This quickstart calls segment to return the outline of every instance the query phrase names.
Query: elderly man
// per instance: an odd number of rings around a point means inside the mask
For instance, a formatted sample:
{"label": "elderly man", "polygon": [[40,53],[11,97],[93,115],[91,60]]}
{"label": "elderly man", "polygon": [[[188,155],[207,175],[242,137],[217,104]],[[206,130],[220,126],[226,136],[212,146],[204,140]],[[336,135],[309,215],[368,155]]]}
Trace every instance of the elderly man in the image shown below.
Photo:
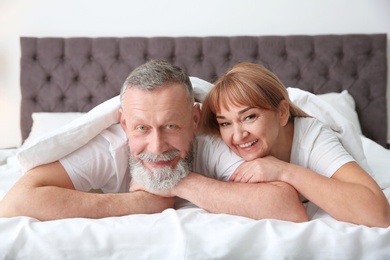
{"label": "elderly man", "polygon": [[[26,173],[5,196],[0,205],[0,216],[6,217],[19,216],[29,216],[42,220],[47,220],[76,217],[97,218],[143,213],[157,213],[174,206],[175,196],[181,197],[210,212],[231,214],[249,217],[254,219],[273,218],[298,222],[307,220],[306,212],[294,188],[284,183],[269,183],[247,184],[226,182],[237,167],[242,163],[242,159],[233,154],[224,143],[210,137],[196,134],[201,114],[199,104],[194,104],[194,95],[189,77],[179,68],[163,61],[150,61],[134,70],[129,76],[122,87],[121,94],[120,124],[114,125],[91,140],[88,144],[59,160],[49,164],[39,166]],[[164,196],[154,195],[138,188],[130,188],[130,182],[135,187],[139,187]],[[88,193],[92,189],[102,189],[104,193]]]}

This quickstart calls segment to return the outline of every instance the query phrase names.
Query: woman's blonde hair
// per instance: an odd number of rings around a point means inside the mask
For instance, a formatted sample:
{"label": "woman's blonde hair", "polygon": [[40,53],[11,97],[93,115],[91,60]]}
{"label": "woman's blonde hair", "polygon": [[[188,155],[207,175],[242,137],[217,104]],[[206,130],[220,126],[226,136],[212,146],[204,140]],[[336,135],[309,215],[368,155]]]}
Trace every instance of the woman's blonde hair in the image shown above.
{"label": "woman's blonde hair", "polygon": [[277,111],[282,100],[286,100],[289,104],[290,116],[290,121],[295,117],[310,117],[308,114],[292,103],[289,98],[287,90],[277,76],[263,66],[256,64],[245,62],[236,65],[224,75],[219,78],[204,100],[202,108],[202,131],[207,134],[220,136],[219,125],[216,119],[216,112],[220,110],[222,105],[227,110],[229,103],[237,106],[245,106]]}

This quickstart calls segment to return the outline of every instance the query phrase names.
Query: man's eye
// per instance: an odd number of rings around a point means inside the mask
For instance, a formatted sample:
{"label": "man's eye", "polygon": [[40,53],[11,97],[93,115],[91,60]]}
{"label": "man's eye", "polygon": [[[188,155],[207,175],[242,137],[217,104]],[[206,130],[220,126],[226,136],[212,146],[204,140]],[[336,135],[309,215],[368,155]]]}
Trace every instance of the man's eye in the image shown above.
{"label": "man's eye", "polygon": [[176,129],[177,128],[176,125],[170,124],[169,124],[165,127],[168,129]]}
{"label": "man's eye", "polygon": [[146,127],[141,125],[139,126],[137,126],[136,129],[140,131],[146,131]]}

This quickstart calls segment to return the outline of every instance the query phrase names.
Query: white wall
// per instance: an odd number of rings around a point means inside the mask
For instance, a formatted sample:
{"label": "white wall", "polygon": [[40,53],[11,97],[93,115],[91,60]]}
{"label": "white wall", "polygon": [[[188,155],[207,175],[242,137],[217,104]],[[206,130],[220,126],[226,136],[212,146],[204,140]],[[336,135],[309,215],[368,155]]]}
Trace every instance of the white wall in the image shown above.
{"label": "white wall", "polygon": [[[19,82],[19,61],[20,55],[19,36],[58,36],[62,37],[83,36],[188,36],[201,36],[220,35],[224,36],[243,35],[271,35],[316,34],[373,33],[386,33],[390,36],[390,0],[275,0],[271,1],[249,0],[195,0],[191,1],[175,0],[114,0],[108,1],[90,0],[0,0],[0,149],[20,145],[19,116],[20,99]],[[390,101],[390,90],[387,97]]]}

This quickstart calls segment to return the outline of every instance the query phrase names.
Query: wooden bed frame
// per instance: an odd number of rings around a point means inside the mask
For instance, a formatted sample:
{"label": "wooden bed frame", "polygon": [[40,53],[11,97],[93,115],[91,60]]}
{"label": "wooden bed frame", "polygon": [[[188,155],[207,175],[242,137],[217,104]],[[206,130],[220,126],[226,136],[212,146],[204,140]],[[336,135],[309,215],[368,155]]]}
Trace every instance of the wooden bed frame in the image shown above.
{"label": "wooden bed frame", "polygon": [[183,68],[190,76],[194,76],[213,82],[235,64],[243,61],[247,61],[261,64],[273,71],[287,87],[297,87],[318,94],[333,92],[340,92],[345,89],[354,97],[363,133],[367,137],[384,146],[387,146],[387,118],[386,95],[387,82],[386,35],[382,34],[361,35],[270,36],[204,37],[157,37],[151,38],[137,37],[115,38],[43,38],[21,37],[21,92],[22,96],[21,115],[22,140],[26,139],[31,129],[33,112],[85,112],[104,101],[117,95],[126,77],[136,67],[150,59],[165,59]]}

